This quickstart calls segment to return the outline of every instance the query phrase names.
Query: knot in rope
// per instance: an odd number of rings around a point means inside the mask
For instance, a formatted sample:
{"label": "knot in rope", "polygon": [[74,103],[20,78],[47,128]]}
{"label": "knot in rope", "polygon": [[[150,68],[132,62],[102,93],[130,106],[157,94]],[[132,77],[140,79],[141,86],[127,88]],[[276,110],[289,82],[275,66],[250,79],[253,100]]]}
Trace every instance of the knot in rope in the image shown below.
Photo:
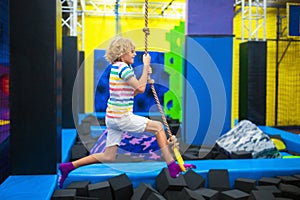
{"label": "knot in rope", "polygon": [[143,30],[143,31],[146,35],[150,35],[150,29],[148,27],[144,27]]}
{"label": "knot in rope", "polygon": [[178,144],[177,139],[175,135],[173,135],[168,138],[168,143],[174,147],[172,148],[176,148],[179,149],[179,142]]}

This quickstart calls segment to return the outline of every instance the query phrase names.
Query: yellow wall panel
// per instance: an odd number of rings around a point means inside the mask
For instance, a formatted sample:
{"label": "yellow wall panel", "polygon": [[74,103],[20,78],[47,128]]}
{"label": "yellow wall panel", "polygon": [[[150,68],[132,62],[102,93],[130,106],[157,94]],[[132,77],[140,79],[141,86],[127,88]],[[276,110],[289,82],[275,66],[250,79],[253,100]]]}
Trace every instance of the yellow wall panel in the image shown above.
{"label": "yellow wall panel", "polygon": [[[246,28],[244,34],[244,41],[242,41],[242,19],[241,12],[235,16],[234,21],[234,32],[235,38],[233,42],[234,47],[233,58],[233,63],[232,98],[232,127],[238,119],[239,111],[238,107],[239,103],[239,47],[240,43],[248,41],[249,35]],[[270,44],[268,41],[267,46],[268,50],[267,55],[267,83],[266,87],[267,93],[266,102],[266,124],[271,125],[274,120],[274,90],[275,92],[274,86],[275,80],[274,82],[275,74],[274,67],[275,61],[274,56],[273,47],[270,48]],[[267,9],[267,23],[266,21],[267,26],[266,31],[267,29],[266,36],[268,38],[276,38],[276,10],[271,8]],[[258,38],[263,39],[263,32],[262,30],[258,32]],[[248,20],[245,20],[245,27],[249,26]],[[252,28],[255,28],[255,23],[256,22],[252,21]],[[236,11],[240,8],[237,6]],[[255,10],[252,11],[254,14]],[[256,36],[254,35],[252,38]]]}
{"label": "yellow wall panel", "polygon": [[[300,87],[299,80],[300,69],[299,42],[294,42],[290,43],[287,41],[279,41],[279,59],[282,57],[279,67],[278,94],[278,125],[300,125],[300,115],[298,114],[300,111],[300,98],[299,89]],[[275,125],[275,113],[276,91],[276,44],[277,22],[277,8],[267,8],[266,27],[267,51],[267,56],[266,99],[266,125],[273,126]],[[234,120],[238,120],[238,105],[239,97],[238,93],[239,79],[239,45],[241,42],[242,33],[241,26],[242,22],[241,17],[241,12],[234,17],[234,33],[235,37],[234,42],[233,69],[233,84],[232,88],[233,92],[232,97],[232,124]],[[287,27],[286,12],[285,8],[280,8],[281,23],[281,27],[280,31],[282,35],[281,39],[288,40],[285,36],[287,32],[286,27]],[[248,41],[248,33],[246,32],[244,41]],[[261,31],[259,35],[260,40],[263,36]],[[247,22],[244,26],[248,26]]]}
{"label": "yellow wall panel", "polygon": [[[106,49],[109,42],[116,34],[116,21],[115,17],[86,16],[85,21],[85,53],[86,57],[85,64],[85,112],[94,112],[94,91],[93,80],[94,66],[93,53],[95,49]],[[282,62],[279,67],[278,108],[278,123],[283,125],[290,124],[300,124],[299,105],[300,105],[298,84],[299,80],[295,78],[299,72],[299,63],[300,56],[296,56],[297,47],[291,45],[284,56]],[[267,50],[266,105],[266,124],[271,126],[275,124],[276,74],[276,45],[277,9],[273,8],[267,8],[267,21],[266,25],[267,31],[266,35],[267,41]],[[149,46],[149,51],[155,51],[168,52],[170,49],[170,44],[165,38],[167,33],[176,26],[179,25],[181,20],[176,20],[160,18],[152,18],[149,15],[149,27],[151,33],[148,40]],[[232,127],[236,119],[238,121],[239,79],[239,46],[242,41],[241,12],[234,17],[234,33],[235,37],[233,43],[233,65],[232,88]],[[137,50],[144,50],[144,34],[142,30],[145,26],[144,18],[134,18],[130,16],[126,17],[123,16],[119,18],[119,31],[122,36],[131,38],[135,42]],[[280,46],[279,56],[283,55],[283,52],[288,44],[281,41]],[[282,27],[281,31],[286,34],[286,18],[282,18]],[[286,9],[280,9],[281,16],[286,16]],[[263,39],[263,32],[259,31],[258,37]],[[248,33],[246,33],[244,42],[248,40]],[[255,22],[252,22],[252,26],[255,27]],[[240,8],[237,6],[236,11]],[[245,26],[249,25],[246,22]]]}
{"label": "yellow wall panel", "polygon": [[[110,40],[116,36],[116,21],[115,17],[95,16],[85,16],[85,41],[84,39],[85,46],[85,67],[84,71],[85,75],[85,113],[94,112],[94,84],[93,80],[94,76],[94,60],[93,58],[95,49],[106,49],[108,45]],[[148,26],[150,29],[150,34],[148,38],[148,51],[155,51],[168,52],[170,48],[169,42],[165,39],[166,33],[170,31],[175,26],[180,24],[180,20],[167,19],[161,18],[156,18],[154,19],[149,16]],[[145,24],[144,18],[120,17],[119,20],[119,35],[130,38],[132,39],[136,46],[136,49],[141,51],[144,50],[144,32],[141,30],[144,28]]]}

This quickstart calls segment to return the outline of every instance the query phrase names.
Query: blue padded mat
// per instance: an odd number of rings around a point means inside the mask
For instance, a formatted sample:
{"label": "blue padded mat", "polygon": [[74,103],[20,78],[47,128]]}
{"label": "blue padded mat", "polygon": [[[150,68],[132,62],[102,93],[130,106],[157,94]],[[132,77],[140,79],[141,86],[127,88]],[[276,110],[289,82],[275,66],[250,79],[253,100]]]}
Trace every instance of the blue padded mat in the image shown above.
{"label": "blue padded mat", "polygon": [[3,200],[39,200],[46,200],[51,198],[53,192],[57,185],[57,175],[21,175],[23,176],[16,175],[12,175],[14,176],[9,176],[0,186],[0,199]]}
{"label": "blue padded mat", "polygon": [[[235,178],[250,178],[258,180],[262,177],[271,177],[281,175],[287,175],[300,174],[300,158],[286,159],[276,158],[278,159],[238,159],[216,160],[195,160],[185,161],[185,163],[191,163],[196,165],[198,167],[194,171],[204,177],[206,181],[205,183],[207,187],[207,174],[210,169],[226,169],[229,171],[229,175],[231,187],[233,187]],[[135,189],[141,182],[150,184],[155,188],[155,178],[164,167],[166,167],[166,162],[152,161],[150,162],[117,163],[103,164],[94,164],[81,167],[71,172],[65,182],[64,187],[74,181],[79,181],[88,180],[92,183],[100,182],[117,175],[124,173],[126,173],[131,180]],[[295,150],[296,147],[299,153],[300,141],[300,136],[274,128],[261,126],[259,128],[266,133],[270,135],[275,134],[280,134],[284,138],[287,145],[291,150]]]}
{"label": "blue padded mat", "polygon": [[72,147],[76,140],[77,134],[76,129],[62,129],[62,158],[62,162],[66,162],[70,160],[71,155],[70,151]]}
{"label": "blue padded mat", "polygon": [[[300,159],[240,159],[238,160],[203,160],[185,161],[185,163],[191,163],[196,165],[198,167],[194,171],[202,176],[207,180],[207,174],[210,169],[227,169],[229,173],[231,187],[233,187],[234,181],[237,178],[251,178],[257,180],[264,176],[270,177],[274,176],[300,174]],[[93,183],[104,181],[114,176],[124,173],[126,173],[133,183],[134,188],[138,186],[142,182],[150,184],[155,188],[155,179],[161,170],[166,166],[165,162],[156,162],[151,162],[121,163],[99,164],[94,164],[78,168],[70,173],[65,182],[64,187],[74,181],[78,181],[89,180]]]}

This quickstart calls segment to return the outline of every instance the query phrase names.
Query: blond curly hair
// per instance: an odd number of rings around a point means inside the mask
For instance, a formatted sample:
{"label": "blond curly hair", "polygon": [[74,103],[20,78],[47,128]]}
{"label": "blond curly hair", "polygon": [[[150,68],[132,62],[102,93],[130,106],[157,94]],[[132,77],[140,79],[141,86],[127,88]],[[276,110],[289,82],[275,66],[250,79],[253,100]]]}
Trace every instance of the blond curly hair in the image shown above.
{"label": "blond curly hair", "polygon": [[109,45],[104,56],[107,61],[112,64],[118,61],[120,61],[120,57],[125,54],[134,50],[135,50],[135,46],[133,42],[129,39],[127,38],[117,37],[113,39]]}

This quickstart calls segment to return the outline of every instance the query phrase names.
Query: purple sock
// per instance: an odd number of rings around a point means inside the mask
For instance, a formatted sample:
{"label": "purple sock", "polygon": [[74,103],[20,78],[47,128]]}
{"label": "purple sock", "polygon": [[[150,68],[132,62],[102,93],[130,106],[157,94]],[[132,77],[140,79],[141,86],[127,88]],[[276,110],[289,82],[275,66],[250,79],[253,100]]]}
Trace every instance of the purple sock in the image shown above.
{"label": "purple sock", "polygon": [[64,182],[70,172],[75,169],[75,168],[71,162],[67,162],[69,163],[61,163],[59,166],[59,168],[61,172],[61,179],[59,181],[59,187],[62,188]]}
{"label": "purple sock", "polygon": [[176,178],[179,174],[181,171],[181,170],[178,164],[177,165],[175,161],[172,161],[172,162],[168,164],[168,168],[170,175],[172,178]]}
{"label": "purple sock", "polygon": [[[168,166],[169,172],[171,177],[174,178],[178,177],[178,176],[182,171],[179,165],[174,161],[172,161],[172,162],[168,164]],[[194,168],[195,170],[196,166],[192,164],[184,164],[185,169],[188,170]]]}

